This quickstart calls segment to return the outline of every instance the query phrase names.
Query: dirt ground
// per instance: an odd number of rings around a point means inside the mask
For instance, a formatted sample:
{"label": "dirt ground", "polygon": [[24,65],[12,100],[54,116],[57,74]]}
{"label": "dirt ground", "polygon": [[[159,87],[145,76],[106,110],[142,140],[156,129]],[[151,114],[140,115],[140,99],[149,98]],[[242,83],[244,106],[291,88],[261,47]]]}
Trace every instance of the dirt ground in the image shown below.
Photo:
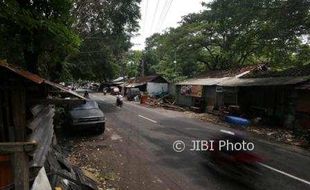
{"label": "dirt ground", "polygon": [[127,189],[123,187],[127,184],[121,183],[123,182],[121,173],[123,173],[124,165],[127,161],[127,157],[119,152],[117,147],[119,147],[123,141],[120,136],[114,133],[110,127],[107,127],[105,133],[100,135],[92,134],[84,134],[82,138],[78,133],[75,137],[63,137],[60,144],[67,153],[67,159],[73,164],[80,167],[86,175],[94,180],[98,183],[100,189],[108,190]]}
{"label": "dirt ground", "polygon": [[66,155],[68,160],[73,164],[81,168],[87,176],[96,181],[100,190],[112,190],[135,189],[139,190],[150,189],[148,190],[157,189],[167,189],[160,178],[152,171],[152,167],[147,162],[150,160],[144,155],[142,150],[137,147],[128,139],[121,137],[116,129],[107,125],[105,133],[100,135],[92,134],[84,134],[82,138],[78,133],[76,136],[66,137],[62,137],[58,140]]}

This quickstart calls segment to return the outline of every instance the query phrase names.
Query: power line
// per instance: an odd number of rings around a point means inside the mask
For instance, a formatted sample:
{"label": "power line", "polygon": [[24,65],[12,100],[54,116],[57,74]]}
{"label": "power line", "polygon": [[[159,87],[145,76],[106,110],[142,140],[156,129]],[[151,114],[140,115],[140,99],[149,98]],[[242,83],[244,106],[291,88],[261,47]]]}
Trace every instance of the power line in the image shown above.
{"label": "power line", "polygon": [[160,22],[163,20],[163,16],[165,15],[169,8],[169,6],[173,0],[168,0],[167,2],[166,0],[164,6],[162,10],[159,18],[156,25],[157,26],[156,30],[157,30],[161,29],[159,27]]}
{"label": "power line", "polygon": [[169,4],[171,0],[167,0],[166,2],[165,0],[165,3],[161,12],[160,16],[158,20],[157,25],[157,27],[163,17],[165,11],[166,13],[168,5]]}
{"label": "power line", "polygon": [[148,13],[147,15],[148,7],[149,3],[148,0],[146,0],[146,4],[144,13],[145,17],[145,18],[142,25],[142,29],[143,33],[145,32],[147,23],[147,19]]}
{"label": "power line", "polygon": [[173,0],[171,0],[169,5],[168,6],[167,10],[164,15],[163,19],[161,19],[162,21],[159,27],[159,29],[160,29],[165,21],[167,15],[170,9],[173,2]]}
{"label": "power line", "polygon": [[153,31],[155,19],[158,11],[159,1],[161,0],[157,0],[156,6],[155,9],[153,16],[152,22],[151,25],[152,23],[151,28],[151,34]]}

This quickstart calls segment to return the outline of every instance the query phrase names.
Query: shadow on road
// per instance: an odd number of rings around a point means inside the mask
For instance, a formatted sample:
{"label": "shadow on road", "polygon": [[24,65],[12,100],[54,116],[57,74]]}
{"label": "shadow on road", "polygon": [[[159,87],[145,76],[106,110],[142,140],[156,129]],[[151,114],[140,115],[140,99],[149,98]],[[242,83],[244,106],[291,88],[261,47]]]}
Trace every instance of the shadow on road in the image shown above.
{"label": "shadow on road", "polygon": [[[188,176],[194,184],[203,187],[210,187],[207,189],[214,189],[218,188],[218,184],[225,189],[232,189],[232,187],[237,187],[234,189],[255,189],[255,184],[248,184],[232,179],[228,176],[223,175],[217,172],[206,164],[208,162],[206,158],[200,155],[202,154],[200,153],[189,151],[185,151],[181,153],[174,152],[172,145],[173,141],[167,140],[169,141],[163,141],[160,139],[150,137],[146,135],[141,135],[150,142],[161,148],[155,152],[154,150],[155,157],[160,159],[156,160],[156,165],[164,166],[160,168],[171,168],[172,170],[176,170]],[[171,142],[171,144],[166,142]],[[214,186],[212,185],[209,184],[214,184]]]}

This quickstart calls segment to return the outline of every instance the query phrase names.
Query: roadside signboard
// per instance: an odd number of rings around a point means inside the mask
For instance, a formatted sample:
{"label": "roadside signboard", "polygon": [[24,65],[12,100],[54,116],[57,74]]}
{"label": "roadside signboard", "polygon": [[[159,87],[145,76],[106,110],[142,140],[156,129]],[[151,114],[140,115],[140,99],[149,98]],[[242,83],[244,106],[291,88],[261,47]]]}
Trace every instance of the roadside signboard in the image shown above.
{"label": "roadside signboard", "polygon": [[181,87],[181,95],[187,96],[198,97],[202,97],[203,86],[199,85],[185,85]]}

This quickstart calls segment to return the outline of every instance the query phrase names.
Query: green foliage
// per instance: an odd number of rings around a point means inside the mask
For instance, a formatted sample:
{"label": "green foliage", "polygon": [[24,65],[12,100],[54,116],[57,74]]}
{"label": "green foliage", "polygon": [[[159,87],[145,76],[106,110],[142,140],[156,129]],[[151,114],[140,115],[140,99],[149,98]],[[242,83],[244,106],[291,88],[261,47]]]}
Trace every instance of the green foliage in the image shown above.
{"label": "green foliage", "polygon": [[125,75],[129,77],[135,77],[139,76],[141,71],[142,57],[142,51],[141,51],[135,50],[137,51],[129,51],[125,57],[125,65],[126,63],[125,71]]}
{"label": "green foliage", "polygon": [[92,0],[76,0],[74,4],[73,14],[78,20],[74,23],[74,27],[78,32],[83,40],[78,54],[70,57],[69,62],[72,63],[71,71],[75,79],[86,79],[100,81],[106,81],[113,78],[118,75],[122,75],[122,66],[125,65],[126,57],[125,53],[128,51],[131,46],[130,39],[132,37],[132,33],[137,31],[138,27],[138,19],[140,18],[139,7],[140,0],[106,0],[102,1]]}
{"label": "green foliage", "polygon": [[[73,5],[72,0],[44,0],[40,1],[20,0],[5,0],[0,2],[0,53],[1,51],[0,58],[9,60],[7,62],[23,65],[29,70],[36,73],[41,72],[41,74],[48,76],[52,75],[57,75],[56,73],[61,70],[61,65],[67,55],[76,51],[80,43],[80,40],[78,36],[71,28],[73,21],[70,11]],[[45,71],[54,71],[54,74],[47,72]]]}
{"label": "green foliage", "polygon": [[146,57],[151,58],[148,63],[157,72],[171,78],[178,80],[179,77],[190,77],[195,76],[208,70],[217,70],[243,66],[244,65],[265,62],[275,66],[284,66],[295,64],[306,64],[309,60],[309,44],[306,44],[302,41],[309,36],[310,24],[309,2],[306,0],[277,0],[273,1],[267,0],[215,0],[208,4],[203,5],[207,8],[200,13],[194,14],[190,14],[184,17],[179,27],[170,30],[163,34],[155,34],[149,38],[148,37],[145,51]]}
{"label": "green foliage", "polygon": [[74,79],[107,80],[112,78],[120,73],[125,54],[131,46],[130,40],[132,33],[137,31],[138,27],[137,21],[140,17],[139,10],[139,6],[140,0],[105,0],[101,1],[93,0],[42,0],[38,1],[26,0],[5,0],[0,2],[0,59],[7,59],[8,62],[18,64],[25,67],[32,72],[40,74],[53,80],[61,80],[65,81]]}

